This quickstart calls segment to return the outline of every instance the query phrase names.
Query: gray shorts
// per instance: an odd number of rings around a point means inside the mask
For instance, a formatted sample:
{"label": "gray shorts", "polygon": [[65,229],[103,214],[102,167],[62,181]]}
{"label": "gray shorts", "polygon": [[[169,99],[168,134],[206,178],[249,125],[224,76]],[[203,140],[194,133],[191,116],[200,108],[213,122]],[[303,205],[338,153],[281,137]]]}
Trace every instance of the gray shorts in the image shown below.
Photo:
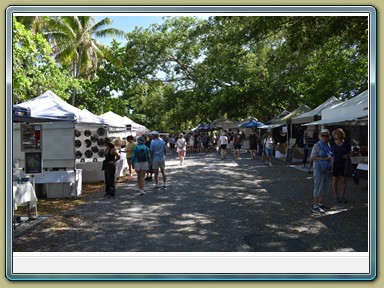
{"label": "gray shorts", "polygon": [[159,168],[163,170],[165,169],[165,161],[158,161],[154,160],[152,164],[152,168],[155,170],[158,170]]}
{"label": "gray shorts", "polygon": [[134,168],[136,171],[145,170],[145,171],[149,170],[149,167],[148,162],[137,162],[135,163],[134,164]]}

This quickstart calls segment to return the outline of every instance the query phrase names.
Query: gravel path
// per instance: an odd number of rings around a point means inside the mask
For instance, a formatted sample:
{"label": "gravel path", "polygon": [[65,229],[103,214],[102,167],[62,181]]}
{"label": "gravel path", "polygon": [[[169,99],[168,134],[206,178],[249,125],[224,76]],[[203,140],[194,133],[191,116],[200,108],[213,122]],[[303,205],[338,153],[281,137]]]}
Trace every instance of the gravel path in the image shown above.
{"label": "gravel path", "polygon": [[251,160],[248,154],[241,154],[242,158],[221,160],[217,153],[209,154],[187,154],[184,167],[179,165],[176,154],[167,155],[166,169],[169,180],[167,191],[162,190],[154,192],[154,182],[146,182],[146,195],[137,195],[135,179],[118,184],[116,197],[111,199],[105,198],[102,191],[95,193],[87,198],[87,203],[69,210],[62,216],[53,216],[14,238],[13,251],[86,252],[234,252],[242,251],[254,252],[368,251],[368,182],[362,179],[357,186],[348,178],[348,204],[327,203],[333,208],[323,216],[311,212],[313,179],[312,175],[279,159],[274,159],[273,166],[264,165],[260,159]]}

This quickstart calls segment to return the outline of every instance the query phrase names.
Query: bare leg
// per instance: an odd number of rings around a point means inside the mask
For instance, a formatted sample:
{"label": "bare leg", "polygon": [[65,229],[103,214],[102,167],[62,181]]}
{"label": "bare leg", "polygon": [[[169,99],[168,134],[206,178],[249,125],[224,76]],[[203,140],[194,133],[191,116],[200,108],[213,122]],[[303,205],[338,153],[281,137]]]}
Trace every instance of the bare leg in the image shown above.
{"label": "bare leg", "polygon": [[334,177],[336,176],[333,177],[332,185],[334,194],[337,200],[339,198],[338,191],[338,178],[339,180],[338,176]]}
{"label": "bare leg", "polygon": [[155,177],[154,175],[155,179],[155,186],[158,187],[158,180],[159,172],[157,168],[156,170],[154,170]]}

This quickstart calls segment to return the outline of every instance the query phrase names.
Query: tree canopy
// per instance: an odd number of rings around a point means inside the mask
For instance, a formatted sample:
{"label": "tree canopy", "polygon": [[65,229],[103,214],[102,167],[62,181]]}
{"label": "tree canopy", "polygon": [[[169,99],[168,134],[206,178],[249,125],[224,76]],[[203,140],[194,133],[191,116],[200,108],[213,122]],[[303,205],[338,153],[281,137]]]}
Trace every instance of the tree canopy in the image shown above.
{"label": "tree canopy", "polygon": [[[108,47],[99,46],[93,70],[75,75],[71,74],[80,83],[76,104],[98,114],[111,110],[123,116],[127,116],[151,128],[168,131],[172,126],[183,131],[199,123],[224,117],[233,118],[245,118],[251,115],[264,122],[284,110],[293,110],[303,104],[314,108],[332,96],[346,98],[368,88],[368,18],[357,16],[213,16],[206,20],[195,17],[165,17],[163,24],[154,24],[145,29],[139,27],[125,35],[127,43],[123,45],[115,40]],[[83,44],[68,49],[67,55],[79,55],[73,59],[80,59],[81,49],[94,46]],[[56,54],[59,67],[71,70],[65,57]],[[73,23],[75,17],[57,17],[55,21]],[[63,39],[54,37],[58,47],[64,46]],[[50,22],[52,31],[58,27]],[[119,34],[117,30],[110,28],[110,32]],[[50,26],[44,26],[47,33]]]}

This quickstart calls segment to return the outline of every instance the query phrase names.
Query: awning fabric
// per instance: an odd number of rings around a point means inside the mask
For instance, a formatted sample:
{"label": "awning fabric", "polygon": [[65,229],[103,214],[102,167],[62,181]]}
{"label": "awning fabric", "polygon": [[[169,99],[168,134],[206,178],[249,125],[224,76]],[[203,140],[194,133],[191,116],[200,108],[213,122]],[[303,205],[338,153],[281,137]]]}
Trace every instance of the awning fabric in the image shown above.
{"label": "awning fabric", "polygon": [[18,107],[29,108],[31,112],[31,117],[65,121],[79,123],[95,123],[104,124],[104,120],[88,111],[86,112],[73,106],[66,102],[58,96],[53,92],[48,90],[40,95],[28,101],[15,105],[13,106]]}
{"label": "awning fabric", "polygon": [[333,96],[326,101],[314,109],[310,111],[304,113],[296,117],[292,118],[292,124],[301,124],[311,122],[315,120],[317,119],[315,118],[320,118],[324,109],[331,107],[340,103],[341,103],[341,101],[335,97]]}
{"label": "awning fabric", "polygon": [[304,126],[315,125],[319,125],[337,123],[344,123],[353,122],[357,120],[367,118],[369,109],[368,108],[368,89],[360,94],[339,104],[333,106],[322,111],[322,119],[320,120],[304,124]]}

